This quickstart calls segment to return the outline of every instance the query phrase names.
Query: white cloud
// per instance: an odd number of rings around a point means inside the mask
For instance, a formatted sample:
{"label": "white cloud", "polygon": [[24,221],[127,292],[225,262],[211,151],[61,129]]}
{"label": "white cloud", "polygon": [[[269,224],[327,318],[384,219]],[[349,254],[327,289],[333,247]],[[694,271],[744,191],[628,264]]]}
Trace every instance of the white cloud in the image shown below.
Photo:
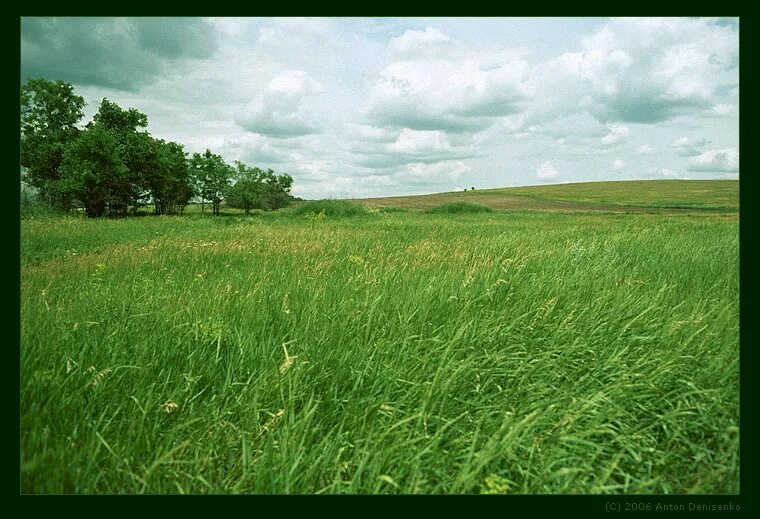
{"label": "white cloud", "polygon": [[713,106],[707,113],[703,114],[706,117],[724,117],[738,114],[738,108],[735,104],[720,103]]}
{"label": "white cloud", "polygon": [[310,76],[307,72],[300,70],[286,70],[273,77],[269,84],[268,91],[274,95],[281,95],[297,97],[302,97],[306,95],[314,95],[322,92],[323,88],[321,84]]}
{"label": "white cloud", "polygon": [[670,147],[680,147],[689,146],[690,144],[689,138],[685,137],[679,139],[670,145],[672,146]]}
{"label": "white cloud", "polygon": [[360,141],[366,142],[389,143],[395,141],[399,136],[399,132],[396,130],[387,129],[363,124],[349,123],[344,126],[348,134],[348,138],[353,142]]}
{"label": "white cloud", "polygon": [[735,148],[725,148],[727,149],[711,150],[705,151],[692,159],[687,170],[695,172],[711,172],[734,173],[739,171],[738,154]]}
{"label": "white cloud", "polygon": [[248,164],[254,164],[260,167],[268,166],[272,164],[281,163],[287,160],[292,150],[282,146],[285,141],[277,139],[271,139],[259,134],[247,132],[237,137],[224,138],[221,143],[209,147],[224,154],[228,161],[240,160]]}
{"label": "white cloud", "polygon": [[677,154],[682,157],[693,157],[701,154],[703,148],[711,142],[709,139],[703,138],[697,141],[693,141],[687,137],[684,137],[677,140],[670,145],[671,148],[675,148],[677,150]]}
{"label": "white cloud", "polygon": [[605,145],[614,145],[619,144],[625,141],[629,133],[629,128],[620,124],[610,124],[606,126],[608,127],[609,133],[601,138],[601,143]]}
{"label": "white cloud", "polygon": [[661,122],[682,115],[694,115],[711,110],[725,111],[725,108],[713,108],[715,91],[738,85],[738,39],[735,27],[717,24],[708,19],[664,18],[616,18],[610,20],[598,31],[582,39],[581,50],[568,52],[548,62],[536,65],[532,70],[530,83],[536,93],[536,101],[529,111],[533,119],[550,118],[574,110],[588,111],[602,121],[643,123],[650,124]]}
{"label": "white cloud", "polygon": [[412,30],[405,31],[403,35],[399,37],[391,39],[389,49],[394,57],[401,59],[425,57],[445,57],[445,55],[450,48],[450,37],[431,27],[427,27],[424,31]]}
{"label": "white cloud", "polygon": [[286,70],[274,76],[270,81],[264,94],[251,102],[244,112],[235,119],[238,125],[247,131],[277,138],[289,138],[318,133],[319,128],[314,119],[305,109],[303,101],[305,97],[315,95],[322,91],[322,86],[305,71],[297,70]]}
{"label": "white cloud", "polygon": [[412,163],[433,163],[474,157],[478,155],[474,148],[474,141],[470,136],[457,134],[451,135],[439,130],[430,131],[405,129],[398,131],[392,131],[368,127],[360,127],[359,132],[363,137],[356,141],[351,142],[345,147],[349,153],[354,155],[352,162],[359,166],[364,167],[382,169]]}
{"label": "white cloud", "polygon": [[613,161],[612,165],[613,169],[618,170],[620,170],[625,167],[625,163],[622,159],[617,159]]}
{"label": "white cloud", "polygon": [[451,150],[451,145],[445,133],[440,131],[418,131],[407,129],[403,129],[399,135],[396,141],[390,145],[390,151],[406,154],[413,154],[433,152],[438,152]]}
{"label": "white cloud", "polygon": [[[391,40],[390,49],[394,60],[385,67],[370,94],[367,106],[367,116],[375,125],[419,130],[476,131],[490,126],[497,117],[519,112],[521,103],[530,96],[523,82],[528,75],[528,66],[525,61],[510,54],[481,54],[465,50],[450,43],[447,36],[430,27],[426,31],[407,31],[402,37]],[[431,45],[440,51],[441,45],[446,45],[446,52],[428,52]]]}
{"label": "white cloud", "polygon": [[657,176],[665,178],[676,178],[678,175],[669,169],[665,168],[658,168],[656,172]]}
{"label": "white cloud", "polygon": [[559,173],[548,161],[541,164],[536,170],[536,175],[539,179],[546,180],[551,180],[555,179],[559,177]]}
{"label": "white cloud", "polygon": [[[75,90],[86,98],[86,123],[103,97],[147,113],[153,136],[183,143],[190,153],[209,148],[231,162],[236,159],[295,175],[295,192],[314,196],[432,192],[473,185],[484,187],[535,183],[540,170],[542,181],[612,180],[642,178],[682,178],[690,168],[701,178],[724,178],[738,169],[738,23],[702,18],[626,19],[543,19],[281,18],[207,18],[196,39],[215,43],[188,54],[183,38],[164,38],[162,30],[151,32],[155,49],[182,51],[181,59],[135,60],[134,45],[113,45],[130,39],[131,32],[99,33],[93,38],[48,22],[22,24],[22,69],[74,70]],[[120,81],[109,88],[93,84],[93,74]],[[166,28],[182,36],[186,22],[167,21]],[[99,74],[115,63],[130,64],[116,75]],[[120,22],[105,21],[98,26],[127,26]],[[105,42],[97,53],[87,49]],[[118,90],[127,81],[131,91]],[[60,42],[65,52],[53,51]],[[615,160],[625,165],[616,172]]]}
{"label": "white cloud", "polygon": [[414,163],[406,165],[392,177],[394,181],[411,186],[431,188],[435,186],[445,186],[446,190],[453,189],[462,176],[471,171],[471,168],[461,161],[445,161],[432,164],[420,163]]}

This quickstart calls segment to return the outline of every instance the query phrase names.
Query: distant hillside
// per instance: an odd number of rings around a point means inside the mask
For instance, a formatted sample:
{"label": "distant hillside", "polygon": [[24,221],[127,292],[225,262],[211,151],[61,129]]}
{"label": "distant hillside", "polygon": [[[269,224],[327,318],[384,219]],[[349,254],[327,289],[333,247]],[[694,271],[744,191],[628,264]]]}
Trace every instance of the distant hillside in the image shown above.
{"label": "distant hillside", "polygon": [[607,211],[686,210],[736,212],[739,208],[739,180],[647,180],[643,181],[619,181],[579,183],[493,189],[420,195],[361,199],[356,200],[372,207],[396,207],[422,211],[445,203],[462,201],[482,204],[497,210]]}

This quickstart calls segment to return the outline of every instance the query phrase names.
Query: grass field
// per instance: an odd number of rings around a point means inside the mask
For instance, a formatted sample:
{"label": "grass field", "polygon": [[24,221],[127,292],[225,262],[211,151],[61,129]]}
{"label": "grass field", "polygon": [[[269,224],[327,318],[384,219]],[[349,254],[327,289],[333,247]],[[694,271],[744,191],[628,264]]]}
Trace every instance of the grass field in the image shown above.
{"label": "grass field", "polygon": [[461,201],[482,204],[498,210],[579,211],[652,212],[664,210],[709,210],[735,212],[739,207],[739,180],[657,180],[650,181],[594,182],[480,190],[400,197],[391,197],[357,200],[372,207],[401,207],[411,209],[429,209],[445,203]]}
{"label": "grass field", "polygon": [[[21,222],[21,492],[36,493],[738,493],[739,264],[738,213],[704,210],[686,214],[515,211],[467,213],[362,211],[351,217],[293,210],[254,216],[143,217],[120,220],[33,218]],[[690,203],[708,208],[736,206],[721,188],[700,198],[693,190]],[[595,199],[577,189],[552,194],[578,203],[610,203],[604,191]],[[643,194],[631,192],[618,201],[637,204]],[[466,201],[489,205],[475,190]]]}

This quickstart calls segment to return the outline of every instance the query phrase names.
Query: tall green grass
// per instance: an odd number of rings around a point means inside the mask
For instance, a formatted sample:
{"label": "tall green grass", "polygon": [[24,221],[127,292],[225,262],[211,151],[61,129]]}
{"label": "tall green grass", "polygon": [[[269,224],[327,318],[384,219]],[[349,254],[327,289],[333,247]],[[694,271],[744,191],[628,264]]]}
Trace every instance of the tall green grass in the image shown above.
{"label": "tall green grass", "polygon": [[738,493],[738,220],[733,218],[644,215],[485,214],[460,221],[445,215],[392,214],[308,222],[300,215],[269,215],[221,225],[223,219],[164,217],[111,221],[60,219],[22,221],[21,366],[21,490],[26,493]]}
{"label": "tall green grass", "polygon": [[485,205],[466,202],[449,202],[433,208],[426,210],[427,213],[432,214],[460,214],[483,213],[488,213],[493,212],[493,209]]}
{"label": "tall green grass", "polygon": [[348,217],[362,215],[367,213],[366,209],[361,205],[344,200],[337,200],[325,199],[327,200],[311,201],[299,205],[292,210],[292,214],[300,216],[318,217],[322,216],[341,217]]}

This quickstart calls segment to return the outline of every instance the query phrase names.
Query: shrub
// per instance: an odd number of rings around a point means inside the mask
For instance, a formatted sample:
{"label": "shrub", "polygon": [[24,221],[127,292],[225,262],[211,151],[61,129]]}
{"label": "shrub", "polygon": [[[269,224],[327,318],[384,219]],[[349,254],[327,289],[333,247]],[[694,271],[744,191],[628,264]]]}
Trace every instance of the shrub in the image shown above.
{"label": "shrub", "polygon": [[410,210],[406,208],[398,207],[381,207],[379,210],[380,213],[408,213]]}
{"label": "shrub", "polygon": [[302,204],[295,208],[292,213],[297,216],[307,216],[312,217],[316,215],[322,214],[329,217],[344,217],[357,216],[367,214],[367,210],[363,206],[344,200],[320,200],[318,201],[312,201]]}
{"label": "shrub", "polygon": [[476,213],[493,212],[493,209],[485,205],[463,202],[451,202],[426,210],[427,213],[434,214],[455,214]]}

